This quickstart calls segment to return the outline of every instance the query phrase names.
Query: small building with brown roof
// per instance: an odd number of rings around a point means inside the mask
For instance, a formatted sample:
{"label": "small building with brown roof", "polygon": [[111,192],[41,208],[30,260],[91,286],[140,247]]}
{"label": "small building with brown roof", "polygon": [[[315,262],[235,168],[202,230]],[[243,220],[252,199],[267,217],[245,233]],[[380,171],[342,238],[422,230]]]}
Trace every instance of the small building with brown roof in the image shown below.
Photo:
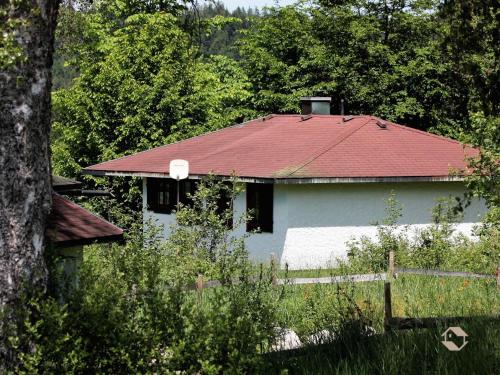
{"label": "small building with brown roof", "polygon": [[76,192],[81,191],[81,183],[61,176],[52,176],[53,195],[52,196],[53,203],[46,234],[52,247],[62,259],[63,265],[67,274],[73,273],[83,259],[83,246],[95,243],[123,241],[123,230],[109,222],[99,217],[63,196],[62,194],[66,194],[75,195]]}
{"label": "small building with brown roof", "polygon": [[[267,259],[270,253],[278,254],[282,264],[287,263],[291,269],[325,267],[347,253],[346,242],[360,236],[376,237],[376,229],[371,223],[385,219],[386,200],[392,190],[403,207],[403,214],[399,221],[399,226],[409,226],[416,230],[431,223],[431,211],[438,197],[462,196],[464,192],[464,177],[468,172],[466,158],[477,155],[477,150],[450,139],[414,129],[370,116],[341,116],[329,114],[328,98],[304,98],[303,108],[306,112],[301,115],[271,115],[178,142],[88,167],[83,172],[94,175],[114,175],[143,177],[143,209],[145,218],[152,217],[165,226],[165,237],[169,234],[169,226],[175,219],[173,212],[176,202],[177,186],[174,180],[169,179],[169,162],[174,159],[186,159],[189,163],[189,178],[180,183],[181,202],[185,199],[186,193],[193,191],[195,181],[211,173],[226,178],[234,174],[247,185],[245,193],[236,199],[233,214],[238,215],[252,208],[255,217],[247,226],[247,230],[260,229],[260,233],[250,234],[245,243],[254,259]],[[457,231],[470,235],[471,229],[485,211],[485,206],[476,200],[467,209],[462,223],[457,225]]]}

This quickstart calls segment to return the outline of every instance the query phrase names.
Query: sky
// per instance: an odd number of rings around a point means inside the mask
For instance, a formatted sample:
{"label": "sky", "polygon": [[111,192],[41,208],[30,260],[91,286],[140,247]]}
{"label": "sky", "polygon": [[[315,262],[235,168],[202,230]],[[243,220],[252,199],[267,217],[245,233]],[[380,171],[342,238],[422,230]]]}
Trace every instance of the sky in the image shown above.
{"label": "sky", "polygon": [[292,4],[296,0],[221,0],[221,2],[225,4],[226,8],[231,11],[237,8],[238,6],[246,8],[250,7],[251,8],[259,7],[260,8],[266,6],[273,6],[277,4],[281,6]]}

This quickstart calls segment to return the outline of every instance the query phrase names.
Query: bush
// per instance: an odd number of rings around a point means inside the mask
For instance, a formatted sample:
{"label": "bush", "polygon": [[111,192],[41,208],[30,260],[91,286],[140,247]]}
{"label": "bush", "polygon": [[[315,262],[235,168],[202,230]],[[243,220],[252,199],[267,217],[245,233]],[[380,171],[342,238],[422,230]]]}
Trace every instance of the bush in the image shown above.
{"label": "bush", "polygon": [[[160,240],[160,229],[151,224],[145,232],[140,224],[135,225],[127,237],[126,244],[96,245],[87,247],[77,283],[58,290],[59,296],[31,300],[21,327],[10,341],[17,350],[17,356],[8,369],[17,373],[164,373],[179,371],[190,373],[251,373],[264,366],[261,355],[274,335],[275,308],[272,296],[271,275],[266,267],[255,268],[250,263],[242,240],[229,237],[225,212],[217,213],[214,200],[221,191],[230,187],[217,183],[212,179],[200,184],[200,191],[193,197],[194,207],[183,207],[178,214],[179,222],[174,228],[172,238],[166,241]],[[222,282],[222,287],[196,292],[189,288],[200,271]],[[193,262],[194,266],[186,267],[187,262]]]}
{"label": "bush", "polygon": [[[365,236],[360,237],[347,243],[348,249],[348,262],[347,267],[353,271],[360,272],[384,272],[387,268],[390,251],[394,251],[397,258],[401,259],[406,257],[410,245],[406,230],[399,231],[397,225],[397,220],[402,216],[402,206],[396,199],[394,192],[392,192],[386,201],[386,218],[380,223],[376,222],[377,230],[377,242]],[[342,266],[347,266],[342,262]]]}
{"label": "bush", "polygon": [[[437,203],[432,212],[432,224],[411,234],[409,227],[397,228],[396,223],[401,214],[401,208],[392,192],[387,201],[387,217],[381,224],[377,224],[377,239],[373,240],[367,237],[356,239],[348,243],[348,261],[343,266],[348,268],[352,272],[383,272],[387,270],[389,252],[394,251],[396,264],[400,266],[430,269],[441,269],[487,273],[493,273],[500,260],[500,247],[498,239],[499,231],[497,226],[493,225],[487,220],[476,229],[479,239],[472,240],[463,235],[455,233],[455,225],[462,219],[462,210],[458,200],[452,198],[438,199]],[[486,219],[495,214],[493,209]]]}

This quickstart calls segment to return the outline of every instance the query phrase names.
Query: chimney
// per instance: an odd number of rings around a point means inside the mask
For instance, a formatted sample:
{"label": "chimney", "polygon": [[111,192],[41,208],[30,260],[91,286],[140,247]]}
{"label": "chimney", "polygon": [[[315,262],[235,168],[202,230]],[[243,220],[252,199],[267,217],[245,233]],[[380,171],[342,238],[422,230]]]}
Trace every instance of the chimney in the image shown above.
{"label": "chimney", "polygon": [[300,97],[301,105],[301,115],[330,115],[330,109],[331,97]]}

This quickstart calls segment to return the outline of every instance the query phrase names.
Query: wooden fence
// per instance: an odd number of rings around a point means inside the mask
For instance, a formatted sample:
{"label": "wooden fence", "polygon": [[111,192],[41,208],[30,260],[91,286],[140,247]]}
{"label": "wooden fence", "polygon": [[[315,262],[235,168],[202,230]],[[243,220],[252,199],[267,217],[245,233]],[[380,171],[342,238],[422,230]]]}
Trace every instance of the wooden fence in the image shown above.
{"label": "wooden fence", "polygon": [[[466,272],[447,271],[427,269],[417,269],[396,267],[395,262],[395,255],[392,250],[389,254],[389,259],[387,273],[349,275],[309,278],[295,278],[277,279],[277,264],[276,259],[273,255],[271,259],[272,285],[283,285],[327,284],[351,282],[363,282],[384,281],[384,326],[386,331],[397,329],[431,328],[441,324],[451,324],[455,322],[470,320],[478,318],[470,316],[466,317],[426,317],[422,318],[400,317],[392,317],[392,310],[391,287],[391,280],[397,278],[398,274],[411,274],[440,277],[451,277],[474,278],[484,279],[491,278],[496,278],[496,285],[500,289],[500,264],[496,270],[496,274],[481,274]],[[196,283],[189,288],[198,290],[198,297],[201,301],[202,289],[222,286],[221,282],[216,280],[205,281],[200,274]],[[480,316],[484,319],[498,319],[498,316]],[[238,280],[234,280],[233,283],[238,283]]]}
{"label": "wooden fence", "polygon": [[[278,279],[277,274],[277,264],[275,256],[271,256],[272,285],[293,285],[316,284],[327,284],[334,283],[357,282],[389,281],[394,278],[397,278],[398,274],[413,274],[430,276],[445,277],[483,278],[496,278],[498,287],[500,287],[500,266],[498,266],[495,275],[489,274],[481,274],[465,272],[446,271],[427,269],[423,269],[403,268],[395,266],[395,260],[394,251],[389,252],[389,259],[387,273],[366,274],[346,275],[309,278],[294,278]],[[199,275],[196,283],[189,288],[196,289],[219,287],[222,285],[220,281],[214,280],[204,280],[202,275]],[[232,283],[239,283],[236,279]]]}
{"label": "wooden fence", "polygon": [[[273,285],[294,285],[317,284],[329,284],[351,282],[364,282],[383,281],[387,280],[387,273],[379,273],[377,274],[363,274],[351,275],[335,276],[311,278],[291,278],[281,279],[273,278]],[[202,275],[199,275],[197,282],[188,288],[191,289],[201,290],[202,289],[218,287],[222,286],[221,282],[217,280],[213,280],[205,281]],[[239,282],[236,278],[231,284],[238,284]]]}
{"label": "wooden fence", "polygon": [[[404,317],[392,317],[391,279],[396,278],[399,273],[443,277],[481,278],[479,279],[491,278],[495,278],[497,287],[500,288],[500,265],[497,267],[495,275],[487,274],[481,274],[465,272],[446,271],[427,269],[399,268],[395,266],[395,261],[394,252],[390,251],[389,258],[388,273],[389,277],[384,284],[384,327],[386,331],[397,329],[432,328],[438,325],[450,325],[464,321],[477,319],[477,316],[431,317],[418,318]],[[481,316],[482,319],[499,319],[499,316]]]}

